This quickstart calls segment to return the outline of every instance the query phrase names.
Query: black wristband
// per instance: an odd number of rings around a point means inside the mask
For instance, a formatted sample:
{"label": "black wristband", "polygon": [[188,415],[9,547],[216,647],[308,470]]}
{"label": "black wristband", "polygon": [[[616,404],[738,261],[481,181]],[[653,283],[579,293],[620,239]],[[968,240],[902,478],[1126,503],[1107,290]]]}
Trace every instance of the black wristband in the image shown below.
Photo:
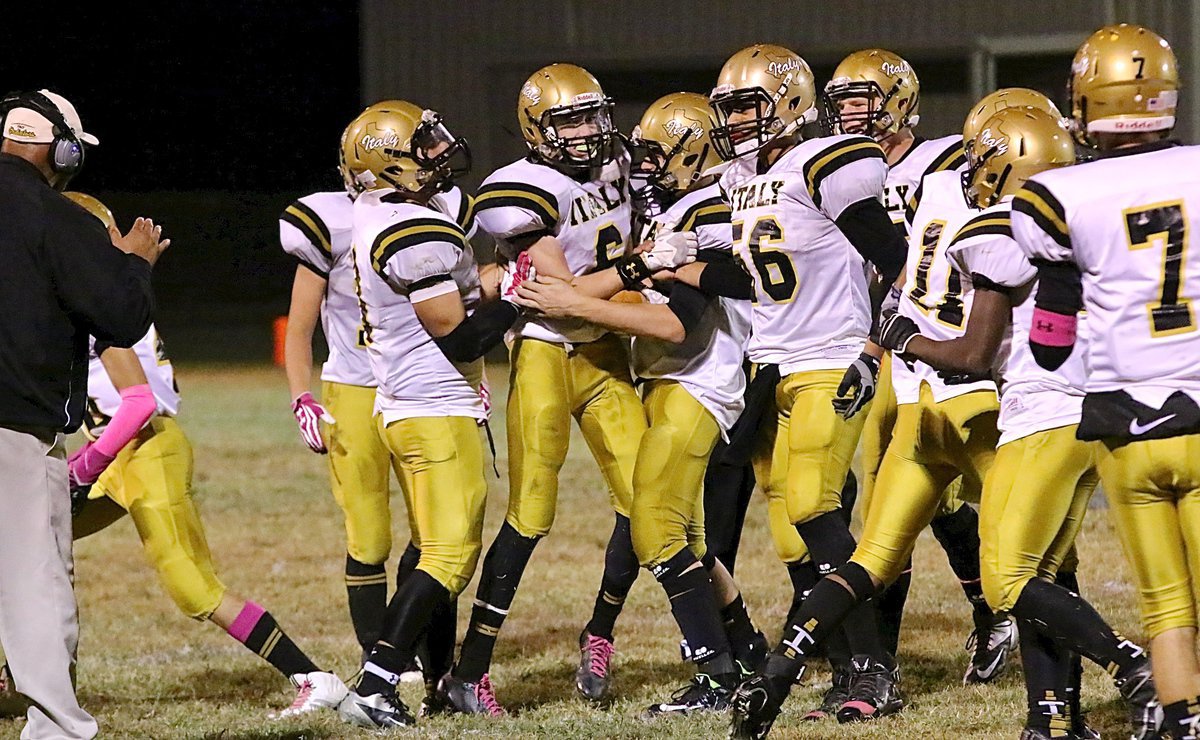
{"label": "black wristband", "polygon": [[651,273],[644,261],[639,255],[627,255],[618,259],[614,265],[618,275],[622,281],[624,287],[629,290],[639,290],[642,286],[643,281],[651,277]]}

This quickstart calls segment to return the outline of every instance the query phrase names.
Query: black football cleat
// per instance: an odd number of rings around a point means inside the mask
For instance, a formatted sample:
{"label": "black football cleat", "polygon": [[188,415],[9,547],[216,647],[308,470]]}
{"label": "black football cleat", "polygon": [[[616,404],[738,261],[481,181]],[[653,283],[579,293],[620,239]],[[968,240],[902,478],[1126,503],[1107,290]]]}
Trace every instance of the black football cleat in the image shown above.
{"label": "black football cleat", "polygon": [[338,714],[345,722],[361,727],[375,729],[389,729],[407,727],[415,724],[416,720],[402,700],[393,692],[364,696],[351,690],[338,705]]}
{"label": "black football cleat", "polygon": [[964,685],[990,683],[1003,674],[1008,666],[1009,660],[1018,643],[1018,632],[1014,621],[1006,615],[996,615],[992,620],[977,622],[964,647],[971,655],[970,661],[963,678]]}
{"label": "black football cleat", "polygon": [[803,716],[803,721],[819,721],[835,717],[839,709],[849,701],[852,676],[849,667],[834,667],[830,687],[824,695],[820,705]]}
{"label": "black football cleat", "polygon": [[767,736],[787,696],[788,686],[781,686],[765,675],[757,674],[740,684],[734,692],[730,702],[732,710],[730,731],[728,737],[732,740],[761,740]]}
{"label": "black football cleat", "polygon": [[732,690],[712,679],[708,674],[696,673],[690,683],[675,692],[668,701],[651,705],[643,715],[643,719],[651,720],[664,716],[680,716],[697,712],[723,712],[729,708]]}
{"label": "black football cleat", "polygon": [[1163,713],[1156,691],[1149,662],[1145,659],[1139,667],[1117,677],[1114,683],[1121,696],[1125,699],[1133,731],[1132,740],[1157,740],[1162,737]]}
{"label": "black football cleat", "polygon": [[439,684],[438,692],[443,700],[442,704],[448,704],[454,712],[468,714],[478,714],[496,717],[506,714],[497,699],[488,674],[484,674],[478,682],[468,682],[447,673]]}
{"label": "black football cleat", "polygon": [[838,710],[836,716],[839,723],[870,721],[901,711],[906,705],[899,691],[899,679],[898,670],[889,669],[882,664],[875,662],[868,656],[860,655],[852,659],[852,673],[848,700]]}
{"label": "black football cleat", "polygon": [[575,675],[577,692],[584,698],[595,703],[604,700],[610,691],[612,678],[612,658],[614,651],[613,642],[601,637],[591,635],[585,630],[579,637],[580,659]]}

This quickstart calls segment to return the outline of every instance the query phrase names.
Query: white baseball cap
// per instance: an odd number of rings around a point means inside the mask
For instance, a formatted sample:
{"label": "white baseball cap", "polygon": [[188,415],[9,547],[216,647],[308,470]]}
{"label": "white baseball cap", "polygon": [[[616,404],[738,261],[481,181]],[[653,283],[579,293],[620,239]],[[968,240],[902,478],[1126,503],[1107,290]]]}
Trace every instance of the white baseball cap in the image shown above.
{"label": "white baseball cap", "polygon": [[[53,130],[54,124],[35,108],[18,105],[8,112],[4,119],[3,138],[25,143],[48,144],[52,142],[54,137]],[[59,113],[73,134],[82,142],[89,145],[98,145],[99,141],[96,137],[83,131],[81,121],[75,108],[65,97],[44,89],[37,92],[50,102]]]}

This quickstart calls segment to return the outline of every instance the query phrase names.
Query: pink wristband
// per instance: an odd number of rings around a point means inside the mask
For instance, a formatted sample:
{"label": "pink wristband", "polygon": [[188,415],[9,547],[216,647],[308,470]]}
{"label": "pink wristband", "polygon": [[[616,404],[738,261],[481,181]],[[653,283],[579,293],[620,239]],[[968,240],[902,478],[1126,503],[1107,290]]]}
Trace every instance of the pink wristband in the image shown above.
{"label": "pink wristband", "polygon": [[1031,343],[1052,347],[1072,347],[1076,341],[1077,319],[1076,315],[1066,315],[1035,307],[1030,335]]}

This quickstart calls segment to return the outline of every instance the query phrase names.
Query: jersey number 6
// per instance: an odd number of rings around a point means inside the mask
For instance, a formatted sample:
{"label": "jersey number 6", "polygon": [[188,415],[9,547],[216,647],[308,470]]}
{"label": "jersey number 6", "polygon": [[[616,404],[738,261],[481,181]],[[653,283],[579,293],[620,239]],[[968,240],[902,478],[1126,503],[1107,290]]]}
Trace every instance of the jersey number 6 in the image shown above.
{"label": "jersey number 6", "polygon": [[[783,242],[783,229],[774,217],[764,216],[756,220],[749,234],[747,246],[749,252],[763,291],[776,303],[788,303],[794,298],[798,287],[798,282],[795,270],[789,257],[783,250],[770,248],[770,244]],[[734,242],[740,242],[742,237],[743,222],[736,222],[732,224]]]}

